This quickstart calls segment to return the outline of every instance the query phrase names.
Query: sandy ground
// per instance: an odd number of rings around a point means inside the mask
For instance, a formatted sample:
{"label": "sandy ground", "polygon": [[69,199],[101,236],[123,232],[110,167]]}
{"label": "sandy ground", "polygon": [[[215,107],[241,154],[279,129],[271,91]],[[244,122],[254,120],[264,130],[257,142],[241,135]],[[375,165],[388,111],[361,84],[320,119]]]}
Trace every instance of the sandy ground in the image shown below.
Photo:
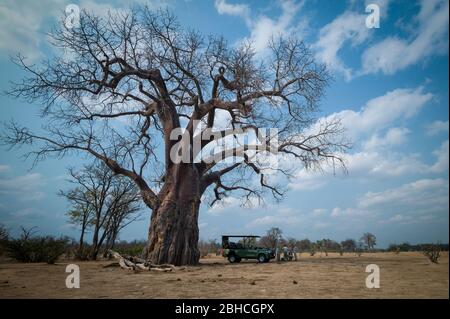
{"label": "sandy ground", "polygon": [[[420,253],[401,253],[397,255],[392,253],[365,253],[360,258],[348,253],[343,256],[336,254],[310,256],[302,254],[297,262],[273,262],[258,265],[255,261],[244,261],[239,264],[230,264],[220,256],[202,259],[200,265],[189,267],[185,270],[170,273],[150,272],[133,272],[114,267],[103,267],[111,261],[83,262],[74,262],[80,266],[81,280],[80,289],[68,289],[65,285],[65,267],[69,262],[60,262],[55,265],[35,264],[0,263],[0,298],[449,298],[449,275],[448,254],[444,252],[439,264],[433,264]],[[368,264],[377,264],[380,268],[380,289],[368,289],[365,285],[366,275],[365,269]]]}

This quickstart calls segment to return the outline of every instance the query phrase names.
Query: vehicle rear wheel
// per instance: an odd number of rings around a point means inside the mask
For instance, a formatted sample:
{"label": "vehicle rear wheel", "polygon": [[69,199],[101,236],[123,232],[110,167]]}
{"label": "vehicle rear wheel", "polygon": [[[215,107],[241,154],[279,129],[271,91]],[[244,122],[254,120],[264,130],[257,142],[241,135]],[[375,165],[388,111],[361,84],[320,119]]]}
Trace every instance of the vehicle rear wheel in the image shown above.
{"label": "vehicle rear wheel", "polygon": [[234,263],[237,262],[237,257],[233,254],[228,256],[228,260],[230,263]]}
{"label": "vehicle rear wheel", "polygon": [[265,255],[264,254],[260,254],[259,256],[258,254],[258,260],[261,264],[262,263],[266,262],[267,259]]}

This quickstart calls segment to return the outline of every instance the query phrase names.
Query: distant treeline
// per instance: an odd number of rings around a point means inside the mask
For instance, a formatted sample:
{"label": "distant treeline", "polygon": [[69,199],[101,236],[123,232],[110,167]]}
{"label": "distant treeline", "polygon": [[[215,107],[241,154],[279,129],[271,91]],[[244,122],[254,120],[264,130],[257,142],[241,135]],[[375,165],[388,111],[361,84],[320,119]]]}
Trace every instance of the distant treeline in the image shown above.
{"label": "distant treeline", "polygon": [[383,251],[393,252],[400,251],[400,252],[417,251],[421,251],[425,248],[429,246],[435,246],[439,247],[441,251],[449,251],[449,244],[435,243],[414,244],[411,244],[407,242],[399,244],[390,244],[388,248]]}
{"label": "distant treeline", "polygon": [[[90,260],[92,245],[84,243],[83,252],[80,256],[79,247],[79,241],[68,237],[42,236],[37,234],[36,228],[26,229],[22,227],[22,234],[16,238],[11,237],[7,229],[0,223],[0,255],[6,256],[20,262],[39,262],[54,263],[60,258],[69,259]],[[272,227],[263,237],[250,244],[257,246],[271,248],[286,246],[296,252],[314,254],[318,252],[324,253],[333,252],[351,252],[360,253],[365,251],[380,252],[392,252],[396,253],[412,251],[426,252],[430,247],[437,248],[441,251],[449,251],[449,244],[434,243],[416,244],[403,243],[399,244],[390,244],[387,249],[373,248],[376,244],[376,237],[369,233],[364,234],[359,241],[350,238],[340,242],[329,239],[325,239],[313,241],[308,239],[297,240],[293,238],[283,238],[281,230]],[[146,240],[125,241],[121,240],[115,243],[114,250],[125,255],[140,256],[146,245]],[[198,247],[202,256],[212,253],[218,254],[221,248],[221,243],[216,240],[199,240]],[[107,251],[110,247],[105,244],[100,247],[103,256],[108,257]]]}
{"label": "distant treeline", "polygon": [[[369,250],[363,245],[359,244],[354,240],[348,239],[339,243],[336,241],[329,239],[324,239],[317,241],[313,241],[308,239],[296,240],[291,239],[289,240],[281,240],[279,243],[280,247],[286,246],[290,248],[295,247],[295,251],[299,253],[330,252],[363,252]],[[430,246],[435,246],[439,247],[441,251],[449,251],[449,244],[433,243],[410,244],[406,242],[399,244],[391,244],[386,248],[374,248],[371,252],[404,252],[421,251]],[[221,248],[221,244],[216,240],[205,240],[201,239],[198,245],[202,256],[212,253],[218,253]],[[263,240],[255,241],[255,246],[273,248],[271,244]]]}
{"label": "distant treeline", "polygon": [[[441,251],[449,251],[449,244],[434,243],[412,244],[406,242],[399,244],[390,244],[387,249],[377,248],[377,239],[375,235],[369,232],[364,233],[358,240],[349,238],[339,242],[328,238],[313,241],[307,238],[299,240],[291,237],[283,237],[283,231],[277,227],[273,227],[266,231],[266,234],[258,239],[255,239],[251,244],[255,246],[270,248],[272,249],[286,247],[295,252],[302,253],[308,252],[312,255],[318,252],[327,254],[329,252],[338,252],[342,254],[346,252],[350,252],[361,253],[365,251],[376,252],[395,252],[418,251],[425,251],[431,246],[440,248]],[[202,256],[212,253],[217,253],[221,247],[221,243],[215,240],[200,240],[198,245]]]}

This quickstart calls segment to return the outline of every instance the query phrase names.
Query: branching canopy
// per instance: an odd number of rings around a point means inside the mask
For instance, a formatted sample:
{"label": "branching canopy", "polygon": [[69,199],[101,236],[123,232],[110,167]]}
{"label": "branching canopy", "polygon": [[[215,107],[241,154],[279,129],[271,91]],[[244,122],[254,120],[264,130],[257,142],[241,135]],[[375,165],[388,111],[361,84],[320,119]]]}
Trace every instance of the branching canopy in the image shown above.
{"label": "branching canopy", "polygon": [[[264,141],[285,160],[295,159],[308,168],[317,168],[329,162],[343,164],[341,154],[350,146],[342,136],[343,131],[339,121],[324,122],[313,126],[319,101],[329,80],[325,66],[317,63],[305,44],[295,38],[272,39],[266,53],[256,55],[250,42],[230,47],[223,38],[211,37],[204,38],[199,33],[181,27],[170,13],[163,11],[153,12],[147,8],[141,7],[126,13],[115,13],[101,18],[83,10],[79,27],[70,29],[61,24],[50,34],[51,43],[63,53],[37,66],[28,64],[20,56],[14,61],[27,71],[28,76],[20,83],[15,83],[10,95],[43,104],[41,115],[48,120],[41,135],[11,122],[3,139],[9,145],[33,144],[35,148],[29,153],[37,162],[51,155],[62,156],[72,152],[85,152],[104,162],[114,173],[126,176],[133,180],[139,188],[146,204],[154,210],[160,204],[159,189],[178,165],[170,160],[170,150],[179,140],[170,140],[170,134],[174,129],[183,128],[191,137],[207,130],[219,131],[224,124],[230,128],[239,128],[246,132],[253,131],[256,137],[260,128],[278,128],[278,143],[272,146],[270,134]],[[213,189],[212,202],[219,200],[233,191],[241,192],[243,198],[261,197],[264,190],[268,190],[278,199],[285,191],[266,177],[258,162],[251,159],[252,145],[249,141],[241,151],[228,152],[226,157],[240,157],[240,160],[208,163],[202,159],[193,163],[200,177],[201,191]],[[292,173],[281,164],[275,169],[287,176]],[[201,147],[206,149],[213,140],[202,140]],[[256,185],[251,175],[258,175]],[[200,128],[195,121],[203,122]]]}

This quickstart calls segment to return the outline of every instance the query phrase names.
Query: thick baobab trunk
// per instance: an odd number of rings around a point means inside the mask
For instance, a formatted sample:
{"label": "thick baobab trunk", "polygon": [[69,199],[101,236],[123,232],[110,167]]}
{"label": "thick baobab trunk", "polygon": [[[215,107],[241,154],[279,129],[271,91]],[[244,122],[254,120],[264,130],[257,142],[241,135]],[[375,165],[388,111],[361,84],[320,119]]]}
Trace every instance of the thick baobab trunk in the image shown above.
{"label": "thick baobab trunk", "polygon": [[199,182],[197,172],[193,169],[184,167],[181,171],[181,168],[173,181],[167,181],[160,194],[161,200],[159,207],[152,214],[147,247],[147,259],[153,263],[158,264],[162,264],[185,265],[198,263],[200,255],[198,248],[198,240],[199,236],[198,223],[198,217],[200,201],[199,186]]}

